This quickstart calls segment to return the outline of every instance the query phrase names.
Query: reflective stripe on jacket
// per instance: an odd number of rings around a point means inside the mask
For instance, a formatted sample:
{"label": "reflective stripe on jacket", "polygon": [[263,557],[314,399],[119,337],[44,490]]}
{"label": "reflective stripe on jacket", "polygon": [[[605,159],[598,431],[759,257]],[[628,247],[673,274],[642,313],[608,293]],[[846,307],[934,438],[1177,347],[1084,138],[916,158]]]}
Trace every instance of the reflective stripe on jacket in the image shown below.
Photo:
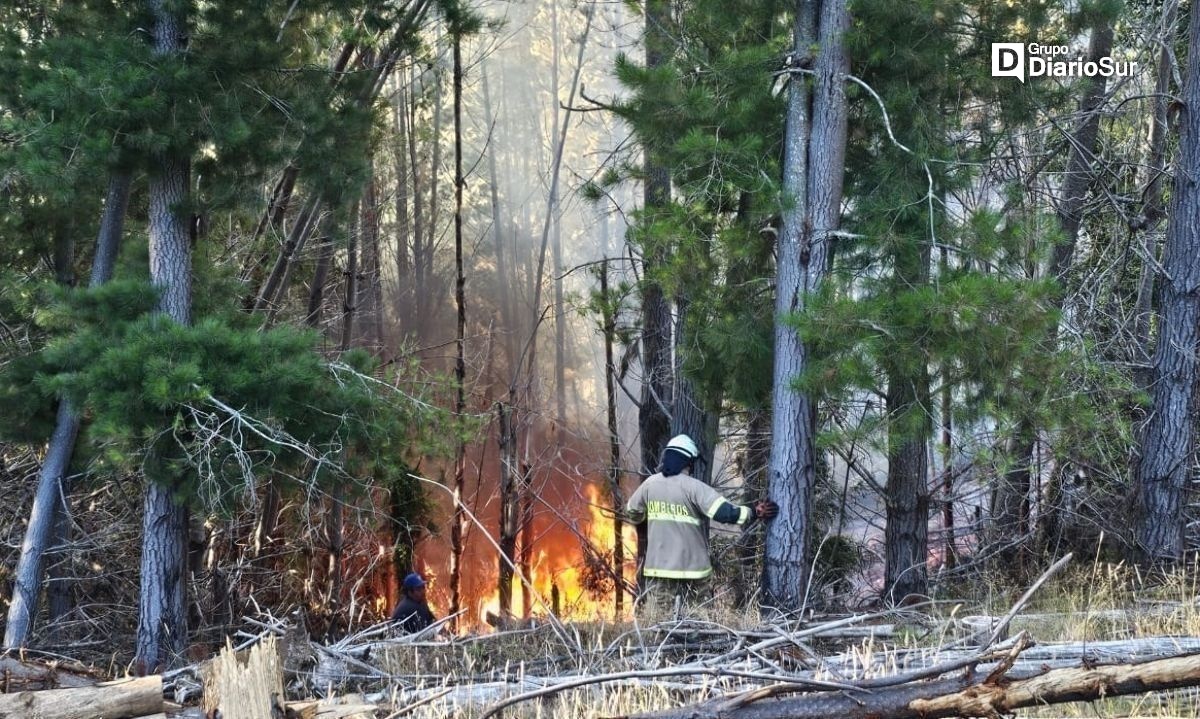
{"label": "reflective stripe on jacket", "polygon": [[[727,500],[713,488],[686,474],[665,477],[660,473],[647,478],[628,500],[626,512],[635,523],[644,519],[647,523],[647,542],[644,572],[645,576],[673,579],[699,579],[709,576],[712,572],[703,522],[704,518],[712,519]],[[742,526],[752,515],[751,507],[738,507],[737,524]]]}

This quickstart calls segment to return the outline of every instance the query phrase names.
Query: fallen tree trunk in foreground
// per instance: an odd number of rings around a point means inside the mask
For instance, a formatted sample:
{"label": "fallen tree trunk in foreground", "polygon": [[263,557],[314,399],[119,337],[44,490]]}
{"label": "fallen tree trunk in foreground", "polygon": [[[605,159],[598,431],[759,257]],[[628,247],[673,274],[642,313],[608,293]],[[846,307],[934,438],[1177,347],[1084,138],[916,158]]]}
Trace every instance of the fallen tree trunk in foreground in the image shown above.
{"label": "fallen tree trunk in foreground", "polygon": [[795,697],[747,700],[744,695],[713,700],[702,704],[636,715],[632,719],[823,719],[834,716],[852,719],[932,719],[948,717],[992,717],[1007,714],[1018,708],[1097,699],[1200,685],[1200,654],[1191,654],[1133,664],[1054,669],[1038,672],[1014,672],[997,676],[981,671],[968,675],[861,691],[807,694]]}
{"label": "fallen tree trunk in foreground", "polygon": [[37,717],[41,719],[126,719],[161,713],[164,706],[161,676],[155,675],[98,684],[91,687],[28,691],[0,695],[0,719],[16,719],[20,717]]}
{"label": "fallen tree trunk in foreground", "polygon": [[79,665],[68,663],[33,661],[34,660],[21,661],[12,657],[0,657],[0,692],[7,693],[25,690],[36,690],[92,686],[100,680],[93,669]]}

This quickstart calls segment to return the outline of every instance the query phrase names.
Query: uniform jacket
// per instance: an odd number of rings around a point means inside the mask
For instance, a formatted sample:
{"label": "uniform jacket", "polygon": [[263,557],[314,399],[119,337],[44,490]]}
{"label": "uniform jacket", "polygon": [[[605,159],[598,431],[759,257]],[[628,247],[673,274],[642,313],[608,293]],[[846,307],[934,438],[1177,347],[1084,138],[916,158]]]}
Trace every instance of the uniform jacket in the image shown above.
{"label": "uniform jacket", "polygon": [[635,523],[644,519],[647,523],[647,542],[644,576],[677,579],[699,579],[709,576],[712,571],[703,519],[722,519],[743,526],[752,515],[751,507],[730,505],[724,497],[713,488],[686,474],[665,477],[660,473],[647,478],[628,500],[626,512]]}

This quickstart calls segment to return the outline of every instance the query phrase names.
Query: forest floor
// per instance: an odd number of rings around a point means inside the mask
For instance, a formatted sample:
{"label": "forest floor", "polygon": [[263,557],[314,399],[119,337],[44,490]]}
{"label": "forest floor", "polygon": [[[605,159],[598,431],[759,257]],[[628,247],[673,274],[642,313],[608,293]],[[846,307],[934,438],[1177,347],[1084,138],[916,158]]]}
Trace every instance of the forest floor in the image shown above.
{"label": "forest floor", "polygon": [[[1059,693],[1052,703],[993,713],[1035,717],[1200,717],[1200,573],[1189,571],[1149,580],[1123,566],[1097,563],[1047,573],[1028,585],[996,578],[957,583],[958,596],[939,596],[904,608],[809,615],[798,621],[764,621],[756,611],[730,609],[721,602],[622,622],[561,623],[544,619],[518,620],[502,631],[450,636],[433,628],[420,635],[397,636],[391,628],[377,624],[330,644],[313,641],[302,627],[267,613],[246,619],[229,641],[243,649],[163,674],[161,689],[170,716],[201,717],[207,709],[249,701],[243,696],[218,698],[222,685],[242,692],[242,684],[215,682],[217,664],[235,672],[269,655],[276,688],[265,692],[292,700],[285,715],[310,719],[534,719],[660,716],[673,718],[755,716],[764,719],[823,716],[918,716],[883,708],[892,692],[927,693],[936,685],[953,685],[970,692],[1018,692],[1026,681],[1044,682],[1037,692]],[[852,702],[847,712],[806,708],[805,702]],[[1132,672],[1133,679],[1096,679],[1104,672]],[[1084,683],[1068,686],[1072,674],[1089,673]]]}
{"label": "forest floor", "polygon": [[[341,689],[380,704],[379,717],[409,716],[424,719],[515,717],[624,717],[688,705],[713,706],[714,700],[745,695],[782,682],[811,680],[851,684],[917,672],[993,652],[1013,652],[1008,668],[1012,672],[1143,662],[1157,657],[1200,654],[1200,585],[1194,572],[1146,581],[1123,566],[1098,564],[1070,569],[1039,587],[1005,628],[996,629],[1026,587],[998,581],[978,583],[974,598],[938,598],[904,609],[812,616],[801,622],[764,622],[757,613],[700,607],[678,615],[647,617],[624,623],[554,624],[545,622],[506,631],[436,640],[393,638],[344,644],[341,664],[328,652],[311,675],[316,684],[340,678]],[[1184,688],[1018,710],[1018,715],[1042,717],[1200,717],[1200,692]],[[977,662],[982,673],[999,656]],[[363,662],[343,661],[356,653]]]}

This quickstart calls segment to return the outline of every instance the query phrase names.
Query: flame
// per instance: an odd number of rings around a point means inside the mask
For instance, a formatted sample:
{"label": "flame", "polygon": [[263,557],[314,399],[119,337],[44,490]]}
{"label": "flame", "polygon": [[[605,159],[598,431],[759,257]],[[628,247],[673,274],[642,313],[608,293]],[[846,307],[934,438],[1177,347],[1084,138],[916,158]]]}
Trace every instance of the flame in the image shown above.
{"label": "flame", "polygon": [[[527,612],[524,604],[528,595],[520,578],[514,574],[511,587],[513,616],[545,616],[549,610],[555,610],[560,619],[575,620],[622,619],[630,617],[632,600],[627,594],[623,597],[621,617],[616,617],[615,584],[596,563],[602,562],[611,567],[615,546],[615,529],[609,502],[599,484],[590,483],[585,486],[586,502],[585,516],[574,521],[574,534],[548,533],[539,541],[540,546],[529,569],[529,582],[537,592]],[[622,527],[622,544],[624,559],[620,572],[626,584],[634,574],[635,566],[636,528],[625,523]],[[477,599],[476,605],[479,627],[486,627],[488,616],[500,616],[499,589]]]}

